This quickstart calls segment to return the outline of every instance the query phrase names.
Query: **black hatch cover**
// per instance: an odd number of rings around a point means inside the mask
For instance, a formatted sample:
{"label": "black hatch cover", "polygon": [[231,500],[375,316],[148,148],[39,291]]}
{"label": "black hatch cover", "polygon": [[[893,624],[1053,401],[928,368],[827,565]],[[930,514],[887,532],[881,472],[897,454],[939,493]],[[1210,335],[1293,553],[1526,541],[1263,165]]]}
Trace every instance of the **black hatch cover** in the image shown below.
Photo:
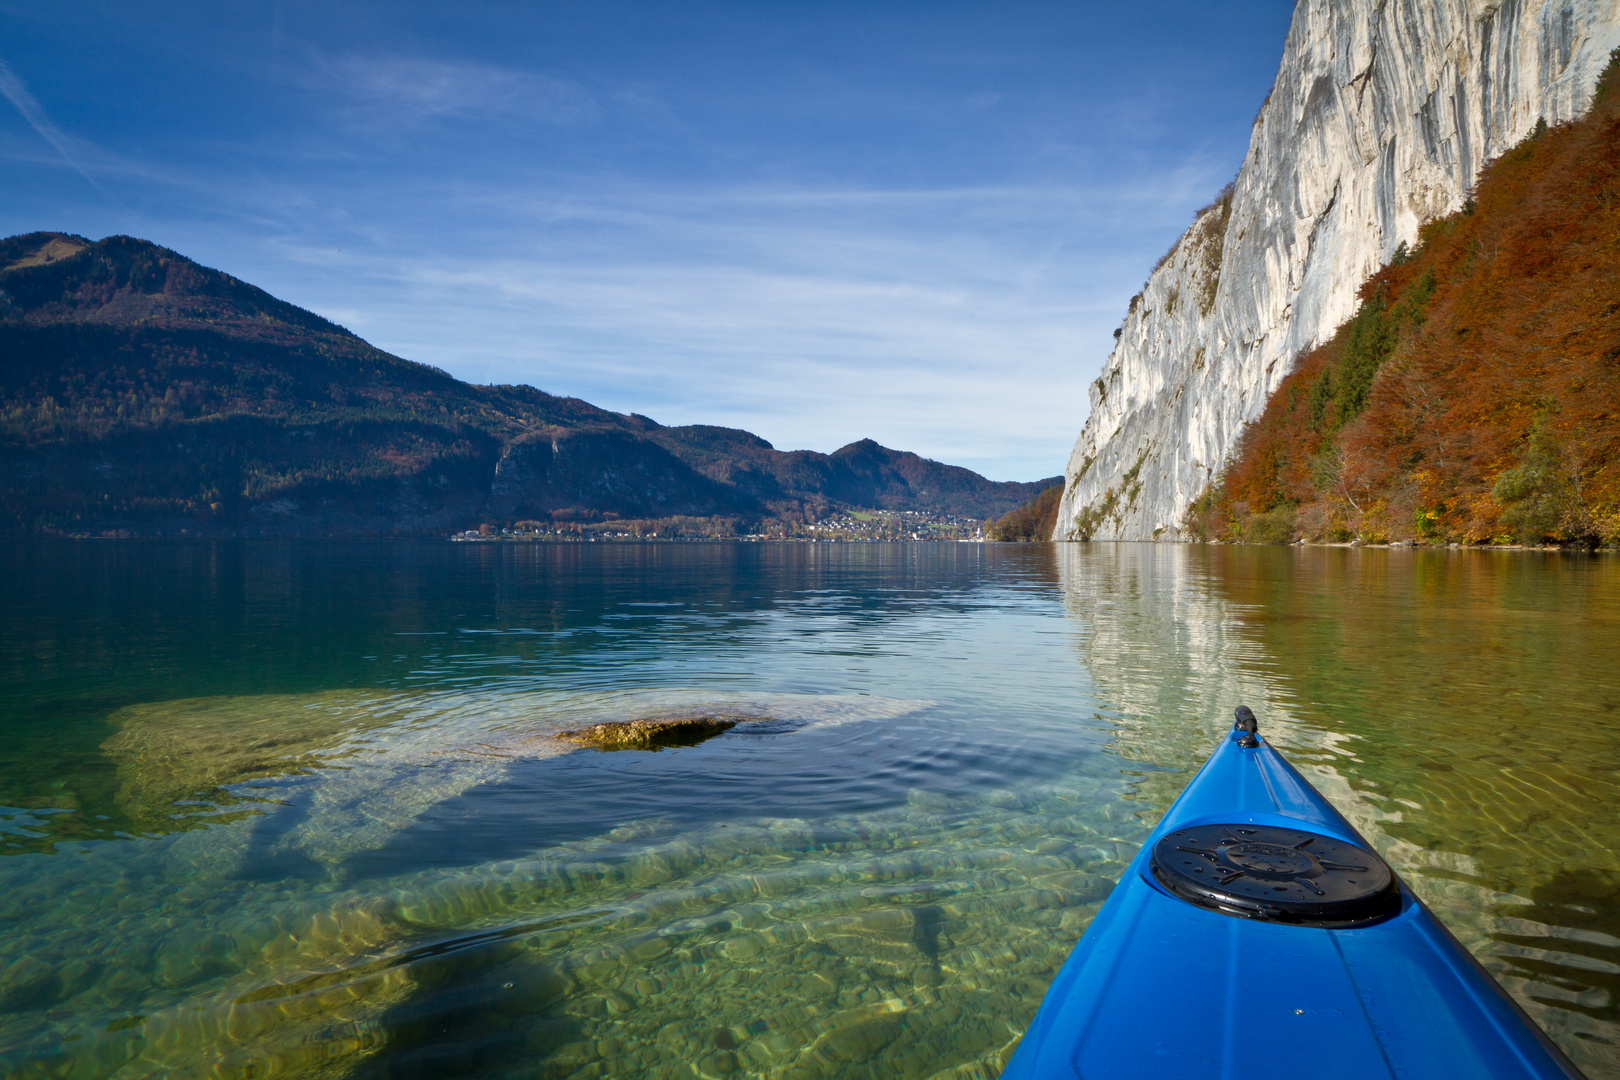
{"label": "black hatch cover", "polygon": [[1267,825],[1199,825],[1167,833],[1152,847],[1151,868],[1160,885],[1187,902],[1232,916],[1315,927],[1342,928],[1368,925],[1397,914],[1402,904],[1394,873],[1376,854],[1359,845],[1304,831]]}

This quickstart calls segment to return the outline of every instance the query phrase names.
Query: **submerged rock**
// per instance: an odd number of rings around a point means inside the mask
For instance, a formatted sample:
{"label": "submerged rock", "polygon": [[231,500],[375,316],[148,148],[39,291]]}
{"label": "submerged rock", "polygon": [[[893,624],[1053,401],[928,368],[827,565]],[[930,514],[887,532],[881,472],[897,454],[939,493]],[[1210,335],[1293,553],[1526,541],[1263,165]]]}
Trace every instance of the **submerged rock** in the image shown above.
{"label": "submerged rock", "polygon": [[633,749],[657,751],[667,747],[692,746],[721,734],[742,722],[759,721],[768,718],[756,717],[681,716],[677,717],[657,717],[599,723],[583,728],[559,732],[555,738],[604,751]]}
{"label": "submerged rock", "polygon": [[[367,731],[399,721],[401,698],[360,692],[336,691],[305,695],[214,696],[144,703],[121,708],[107,719],[118,729],[101,747],[117,769],[120,806],[143,832],[174,829],[175,814],[189,812],[183,804],[197,799],[227,807],[241,800],[224,789],[231,784],[308,772],[328,766],[335,758],[354,756],[353,740]],[[190,814],[203,808],[193,804]]]}

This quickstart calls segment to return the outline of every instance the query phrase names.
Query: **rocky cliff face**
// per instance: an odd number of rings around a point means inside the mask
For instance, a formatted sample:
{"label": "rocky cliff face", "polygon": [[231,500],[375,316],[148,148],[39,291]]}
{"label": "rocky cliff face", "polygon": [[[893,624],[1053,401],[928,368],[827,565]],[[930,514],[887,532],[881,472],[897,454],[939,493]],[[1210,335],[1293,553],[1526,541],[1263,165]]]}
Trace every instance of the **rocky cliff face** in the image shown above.
{"label": "rocky cliff face", "polygon": [[1524,138],[1541,119],[1551,125],[1575,118],[1588,107],[1597,77],[1620,42],[1620,3],[1605,0],[1299,0],[1274,88],[1256,120],[1247,157],[1233,185],[1200,215],[1130,305],[1115,349],[1090,391],[1091,413],[1072,453],[1054,539],[1179,539],[1184,511],[1219,471],[1244,424],[1256,417],[1297,356],[1327,338],[1355,311],[1357,287],[1404,243],[1412,244],[1423,221],[1460,209],[1482,164]]}

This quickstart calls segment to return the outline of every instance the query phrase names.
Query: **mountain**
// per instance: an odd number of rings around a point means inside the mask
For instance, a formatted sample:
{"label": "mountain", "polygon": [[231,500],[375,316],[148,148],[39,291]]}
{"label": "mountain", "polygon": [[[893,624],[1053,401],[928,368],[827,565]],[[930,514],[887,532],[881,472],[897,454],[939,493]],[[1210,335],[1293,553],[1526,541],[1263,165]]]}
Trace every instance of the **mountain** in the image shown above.
{"label": "mountain", "polygon": [[1422,224],[1462,209],[1482,165],[1522,141],[1541,122],[1554,125],[1579,117],[1589,107],[1599,72],[1620,40],[1620,5],[1594,0],[1298,0],[1273,89],[1256,118],[1244,163],[1232,185],[1201,212],[1130,303],[1114,350],[1090,391],[1091,413],[1072,451],[1054,539],[1184,539],[1185,511],[1220,473],[1246,424],[1256,418],[1302,354],[1324,342],[1358,310],[1358,288],[1402,247],[1417,245]]}
{"label": "mountain", "polygon": [[1048,542],[1055,528],[1058,509],[1063,491],[1061,482],[1046,489],[1029,502],[985,526],[985,534],[988,539],[999,541]]}
{"label": "mountain", "polygon": [[493,521],[633,517],[712,516],[746,521],[815,519],[835,505],[985,517],[1005,513],[1053,482],[997,483],[964,469],[860,441],[831,454],[780,451],[748,432],[709,426],[670,427],[523,386],[476,386],[377,349],[345,329],[230,276],[145,241],[119,236],[97,241],[62,233],[34,233],[0,240],[0,528],[13,532],[284,536],[428,534]]}
{"label": "mountain", "polygon": [[1213,538],[1282,542],[1294,539],[1439,542],[1620,543],[1620,231],[1620,55],[1617,51],[1584,119],[1537,131],[1486,169],[1465,209],[1423,226],[1416,249],[1403,252],[1363,287],[1360,310],[1327,344],[1302,358],[1237,442],[1230,467],[1188,518],[1188,531]]}

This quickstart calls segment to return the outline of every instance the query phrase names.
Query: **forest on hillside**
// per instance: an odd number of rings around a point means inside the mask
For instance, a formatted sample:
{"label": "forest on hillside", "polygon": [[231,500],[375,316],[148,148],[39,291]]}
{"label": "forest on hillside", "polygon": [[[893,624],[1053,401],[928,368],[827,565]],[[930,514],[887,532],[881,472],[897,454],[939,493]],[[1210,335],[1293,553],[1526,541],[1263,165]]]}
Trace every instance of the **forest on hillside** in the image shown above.
{"label": "forest on hillside", "polygon": [[1525,141],[1486,167],[1461,211],[1423,226],[1416,248],[1405,247],[1362,287],[1358,312],[1327,343],[1302,357],[1239,439],[1223,475],[1189,508],[1183,529],[1194,538],[1271,543],[1310,541],[1612,545],[1620,542],[1620,54],[1618,50],[1600,80],[1590,112],[1578,121],[1549,128],[1543,121]]}
{"label": "forest on hillside", "polygon": [[543,522],[548,529],[619,521],[662,522],[659,535],[684,535],[701,519],[703,535],[792,530],[851,508],[975,521],[1015,508],[1043,485],[992,481],[970,471],[860,439],[832,453],[781,451],[750,432],[708,425],[670,427],[525,386],[467,384],[439,369],[390,355],[328,320],[151,242],[120,235],[97,241],[64,233],[33,233],[0,239],[0,534],[277,536],[440,535],[449,530]]}
{"label": "forest on hillside", "polygon": [[1025,542],[1051,541],[1056,524],[1065,484],[1061,478],[1027,502],[998,519],[987,521],[984,532],[987,538],[996,541]]}

